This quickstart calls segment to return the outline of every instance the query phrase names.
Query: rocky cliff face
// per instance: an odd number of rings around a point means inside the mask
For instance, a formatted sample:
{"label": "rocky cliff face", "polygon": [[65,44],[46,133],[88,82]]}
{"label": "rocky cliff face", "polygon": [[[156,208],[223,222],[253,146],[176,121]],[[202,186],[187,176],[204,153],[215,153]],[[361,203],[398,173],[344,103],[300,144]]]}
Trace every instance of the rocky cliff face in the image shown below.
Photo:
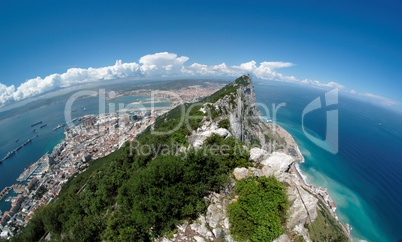
{"label": "rocky cliff face", "polygon": [[245,75],[238,79],[228,87],[234,89],[234,91],[222,97],[213,104],[213,108],[218,112],[221,118],[228,118],[230,122],[230,130],[233,136],[242,141],[246,145],[250,147],[257,146],[271,151],[273,142],[277,144],[284,142],[277,136],[268,136],[269,132],[268,127],[264,125],[260,119],[258,110],[256,106],[256,98],[253,84],[249,75]]}
{"label": "rocky cliff face", "polygon": [[[274,175],[282,182],[287,185],[288,198],[291,203],[288,216],[289,218],[286,225],[287,235],[280,236],[276,241],[290,241],[289,235],[302,236],[306,241],[310,241],[308,232],[303,225],[313,222],[317,216],[317,199],[302,188],[297,175],[293,173],[291,168],[294,162],[300,161],[302,157],[292,137],[279,126],[263,123],[259,117],[259,112],[255,105],[256,101],[254,89],[250,76],[246,75],[238,79],[215,94],[203,104],[201,110],[205,113],[209,112],[212,116],[207,115],[203,120],[201,127],[194,131],[187,139],[193,148],[200,148],[206,139],[213,134],[217,134],[223,137],[233,136],[242,141],[250,152],[250,159],[253,163],[254,167],[235,168],[232,184],[220,193],[213,193],[205,198],[209,205],[206,214],[201,215],[196,221],[187,222],[178,227],[177,233],[171,238],[160,238],[159,241],[234,241],[230,233],[230,224],[226,212],[226,207],[235,199],[231,191],[236,181],[251,176],[267,176]],[[229,120],[230,125],[225,128],[219,127],[219,123],[225,119]]]}

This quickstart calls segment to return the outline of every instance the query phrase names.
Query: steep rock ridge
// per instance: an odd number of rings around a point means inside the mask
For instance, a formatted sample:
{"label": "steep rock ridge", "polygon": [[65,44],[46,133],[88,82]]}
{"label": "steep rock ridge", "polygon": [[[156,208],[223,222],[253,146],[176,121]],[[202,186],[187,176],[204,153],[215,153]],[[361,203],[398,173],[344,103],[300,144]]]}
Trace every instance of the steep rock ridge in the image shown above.
{"label": "steep rock ridge", "polygon": [[[296,144],[290,135],[279,126],[264,123],[259,119],[258,111],[254,105],[255,97],[250,76],[242,76],[211,96],[198,103],[186,103],[157,118],[155,122],[136,138],[136,144],[131,143],[106,157],[95,161],[83,172],[65,184],[58,198],[38,212],[21,234],[21,241],[36,241],[48,234],[52,240],[141,241],[234,241],[233,237],[246,240],[245,236],[254,241],[266,241],[276,239],[276,241],[301,241],[303,236],[305,241],[324,241],[339,234],[327,231],[322,227],[334,227],[335,219],[329,220],[325,205],[320,201],[317,208],[317,199],[305,191],[311,191],[298,177],[294,164],[302,158]],[[240,204],[240,214],[234,214],[232,208]],[[255,191],[254,199],[249,200],[247,191]],[[232,222],[232,232],[227,210],[229,205]],[[273,175],[278,179],[255,178]],[[251,176],[251,180],[236,182]],[[270,186],[269,180],[273,180],[274,186]],[[241,215],[242,210],[251,212]],[[281,214],[269,213],[275,210]],[[338,241],[346,241],[338,236]],[[280,197],[275,196],[276,192],[280,193]],[[315,221],[312,225],[304,226]]]}
{"label": "steep rock ridge", "polygon": [[264,127],[262,127],[260,123],[259,112],[255,105],[256,99],[250,75],[245,75],[236,80],[232,85],[235,91],[223,97],[214,103],[213,106],[219,114],[227,117],[230,122],[230,128],[233,136],[242,141],[245,145],[250,146],[256,145],[267,148],[268,144],[267,145],[268,140],[264,134]]}
{"label": "steep rock ridge", "polygon": [[[233,136],[242,141],[248,148],[250,152],[250,159],[256,167],[239,167],[234,170],[234,179],[232,185],[238,180],[251,176],[275,176],[288,187],[287,192],[290,203],[289,216],[286,226],[289,233],[302,236],[306,241],[310,241],[307,229],[304,228],[304,224],[313,222],[317,216],[317,199],[303,189],[299,184],[296,176],[289,172],[289,167],[295,162],[300,161],[302,157],[292,137],[280,127],[272,124],[267,125],[261,121],[258,110],[255,105],[256,99],[250,76],[246,75],[241,77],[222,89],[222,93],[215,94],[204,103],[201,109],[204,113],[211,112],[203,119],[201,127],[194,131],[187,139],[188,143],[195,148],[200,148],[208,137],[213,134],[217,134],[224,138]],[[171,239],[161,238],[160,241],[234,241],[230,234],[229,222],[226,212],[227,205],[234,199],[237,199],[230,193],[213,193],[204,199],[210,202],[206,214],[200,216],[196,221],[179,226],[176,234]],[[228,118],[230,125],[227,129],[219,127],[219,122]],[[288,235],[284,234],[277,239],[277,241],[290,241]]]}

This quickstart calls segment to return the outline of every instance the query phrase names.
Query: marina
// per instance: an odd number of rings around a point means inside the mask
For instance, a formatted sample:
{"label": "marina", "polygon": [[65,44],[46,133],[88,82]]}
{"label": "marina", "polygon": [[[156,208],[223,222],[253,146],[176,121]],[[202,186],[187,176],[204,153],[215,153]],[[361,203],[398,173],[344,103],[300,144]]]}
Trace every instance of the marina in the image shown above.
{"label": "marina", "polygon": [[45,159],[48,157],[48,153],[45,153],[39,160],[32,164],[27,168],[23,171],[17,179],[18,182],[30,181],[32,177],[32,175],[40,175],[43,171],[44,170],[43,163],[44,163],[48,160]]}
{"label": "marina", "polygon": [[35,163],[31,165],[26,169],[25,169],[17,179],[17,181],[22,182],[27,180],[33,173],[38,167],[40,165],[37,163]]}

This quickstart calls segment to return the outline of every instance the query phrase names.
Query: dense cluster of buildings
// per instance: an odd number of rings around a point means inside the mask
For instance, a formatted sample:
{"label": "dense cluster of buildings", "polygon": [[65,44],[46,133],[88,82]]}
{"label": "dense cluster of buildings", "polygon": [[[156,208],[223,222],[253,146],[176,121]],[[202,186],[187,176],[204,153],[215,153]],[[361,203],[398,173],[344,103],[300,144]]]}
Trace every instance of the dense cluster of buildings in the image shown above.
{"label": "dense cluster of buildings", "polygon": [[325,202],[326,205],[335,213],[337,207],[336,206],[334,202],[329,195],[326,188],[317,187],[319,188],[313,187],[312,190],[315,194],[317,194],[321,196]]}
{"label": "dense cluster of buildings", "polygon": [[118,94],[118,96],[124,96],[128,95],[139,96],[149,96],[153,95],[154,98],[165,98],[174,105],[177,105],[183,103],[199,101],[203,98],[211,95],[218,90],[222,88],[225,84],[213,83],[208,82],[203,85],[195,85],[183,87],[179,89],[171,90],[166,90],[162,91],[147,89],[143,89],[125,92]]}
{"label": "dense cluster of buildings", "polygon": [[[178,89],[158,92],[155,96],[157,102],[165,101],[173,105],[165,107],[153,107],[154,111],[144,110],[140,111],[124,110],[119,110],[120,114],[89,115],[75,119],[68,123],[60,125],[56,129],[65,127],[65,139],[53,149],[52,153],[43,155],[38,161],[30,165],[16,180],[21,183],[5,188],[0,194],[0,198],[5,197],[11,189],[18,196],[7,198],[12,204],[12,208],[4,213],[0,212],[0,239],[6,239],[15,234],[28,223],[37,208],[52,201],[60,192],[63,185],[72,175],[82,173],[89,166],[88,161],[97,159],[106,156],[119,148],[127,141],[132,141],[138,134],[155,121],[156,117],[177,105],[186,102],[194,102],[212,94],[223,86],[223,84],[207,83],[203,86],[199,85],[189,86]],[[152,90],[145,89],[120,93],[116,96],[135,95],[149,96]]]}
{"label": "dense cluster of buildings", "polygon": [[25,169],[18,179],[21,183],[5,188],[0,195],[5,196],[12,189],[17,196],[7,198],[12,204],[11,209],[0,216],[0,238],[6,239],[19,232],[20,228],[24,227],[39,207],[50,202],[58,195],[62,188],[62,186],[72,175],[81,173],[86,169],[90,160],[96,159],[107,155],[121,147],[127,141],[131,141],[148,126],[154,122],[156,117],[163,111],[158,112],[145,111],[121,115],[118,114],[90,115],[79,118],[68,124],[65,129],[65,139],[53,149],[52,153],[44,155],[36,162]]}

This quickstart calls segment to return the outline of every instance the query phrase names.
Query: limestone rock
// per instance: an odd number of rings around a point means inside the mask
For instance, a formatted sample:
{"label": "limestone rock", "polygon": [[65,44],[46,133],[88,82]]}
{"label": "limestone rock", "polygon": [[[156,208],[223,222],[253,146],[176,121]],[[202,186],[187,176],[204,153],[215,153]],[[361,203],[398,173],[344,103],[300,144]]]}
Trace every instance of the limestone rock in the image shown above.
{"label": "limestone rock", "polygon": [[250,174],[250,171],[252,175],[256,177],[264,176],[263,175],[263,174],[262,170],[257,168],[251,167],[248,168]]}
{"label": "limestone rock", "polygon": [[219,128],[215,130],[214,133],[217,134],[222,137],[225,138],[231,135],[230,134],[230,133],[227,129],[223,128]]}
{"label": "limestone rock", "polygon": [[250,149],[250,155],[249,159],[254,162],[259,162],[263,159],[268,155],[268,152],[260,148],[254,148]]}
{"label": "limestone rock", "polygon": [[198,139],[194,141],[193,146],[195,148],[200,148],[203,144],[204,140],[200,139]]}
{"label": "limestone rock", "polygon": [[223,224],[225,229],[229,229],[229,219],[227,218],[225,218]]}
{"label": "limestone rock", "polygon": [[290,238],[285,234],[282,234],[282,235],[278,237],[278,238],[273,241],[274,242],[291,242]]}
{"label": "limestone rock", "polygon": [[[303,226],[305,223],[309,223],[315,221],[317,214],[317,205],[318,199],[306,191],[299,185],[294,185],[289,187],[287,192],[289,200],[291,203],[289,210],[289,216],[287,226],[289,229],[293,229],[295,226],[299,225]],[[307,207],[307,212],[306,210]]]}
{"label": "limestone rock", "polygon": [[293,157],[281,152],[274,152],[266,159],[261,162],[261,164],[265,167],[263,167],[262,171],[265,176],[275,175],[279,180],[283,180],[281,179],[285,174],[285,172],[294,161]]}
{"label": "limestone rock", "polygon": [[196,241],[197,242],[205,242],[205,241],[202,237],[198,236],[194,236],[194,238]]}
{"label": "limestone rock", "polygon": [[249,176],[249,173],[248,169],[243,167],[244,168],[235,168],[233,173],[236,179],[236,180],[240,180],[245,178]]}

